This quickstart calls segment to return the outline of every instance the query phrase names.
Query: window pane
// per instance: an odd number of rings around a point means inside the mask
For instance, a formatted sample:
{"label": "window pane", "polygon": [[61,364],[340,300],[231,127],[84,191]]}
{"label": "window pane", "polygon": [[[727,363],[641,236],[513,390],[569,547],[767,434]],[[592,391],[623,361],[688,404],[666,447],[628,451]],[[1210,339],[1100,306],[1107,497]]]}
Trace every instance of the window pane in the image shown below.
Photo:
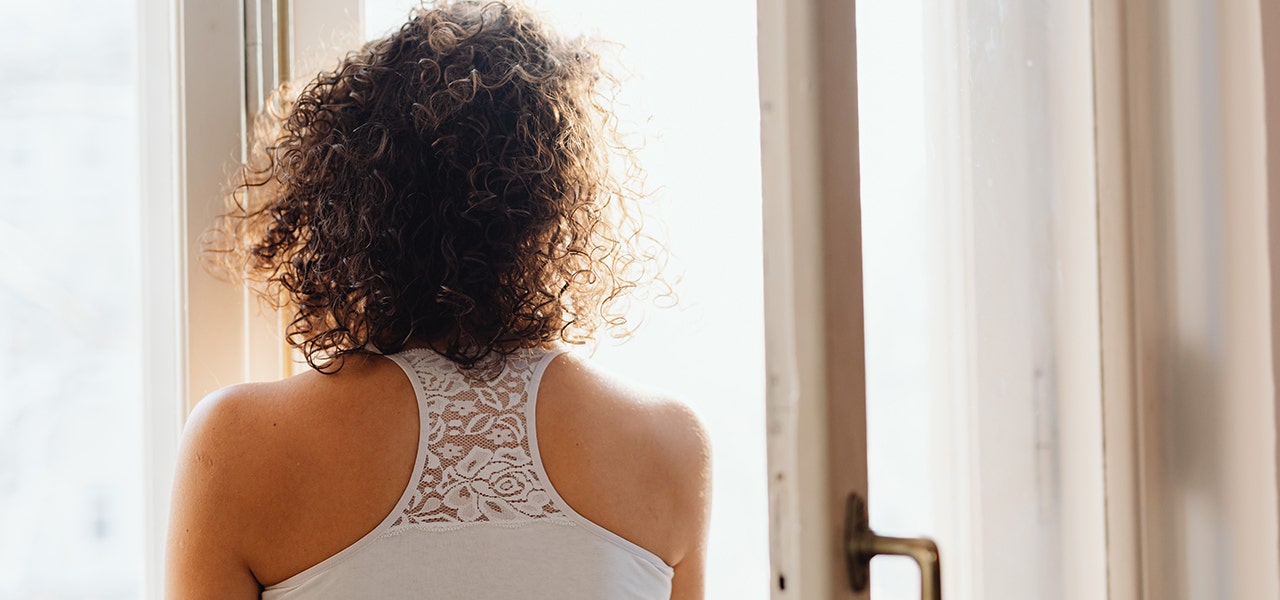
{"label": "window pane", "polygon": [[[657,191],[652,213],[664,228],[674,256],[670,274],[683,276],[677,287],[681,304],[672,310],[647,309],[637,333],[622,346],[604,340],[594,357],[600,364],[623,377],[684,399],[701,415],[709,431],[716,461],[707,589],[707,598],[762,599],[769,595],[768,526],[764,409],[764,365],[759,128],[755,3],[751,2],[693,2],[658,0],[642,3],[612,3],[593,0],[545,0],[535,3],[564,34],[587,32],[621,44],[620,58],[629,73],[616,108],[623,125],[645,136],[640,161],[647,171],[647,187]],[[415,0],[364,0],[366,38],[381,35],[400,24]]]}
{"label": "window pane", "polygon": [[0,597],[13,599],[140,598],[143,555],[143,476],[140,378],[139,227],[135,50],[136,8],[132,0],[95,2],[46,1],[0,3],[0,132],[0,285]]}
{"label": "window pane", "polygon": [[[864,307],[867,383],[868,469],[872,526],[883,533],[926,533],[937,538],[933,479],[937,475],[928,441],[933,439],[933,336],[937,328],[932,300],[941,292],[931,261],[925,144],[922,9],[920,0],[860,0],[857,6],[863,244]],[[918,567],[907,557],[880,557],[872,561],[872,596],[877,600],[905,600],[920,598]],[[948,572],[955,567],[945,539],[940,539]]]}
{"label": "window pane", "polygon": [[[1074,405],[1098,401],[1097,396],[1066,397],[1074,372],[1073,326],[1066,309],[1076,301],[1072,267],[1094,232],[1064,217],[1068,207],[1092,206],[1090,155],[1077,144],[1079,107],[1092,107],[1091,89],[1070,78],[1090,70],[1088,11],[1070,3],[974,1],[959,6],[940,0],[859,0],[858,9],[859,76],[868,398],[868,451],[872,526],[885,532],[922,532],[939,539],[948,597],[993,599],[1085,597],[1064,592],[1092,573],[1070,573],[1063,567],[1080,555],[1079,532],[1101,530],[1101,523],[1068,523],[1062,508],[1074,499],[1064,480],[1064,464],[1081,457],[1064,453],[1064,419]],[[918,598],[918,576],[910,563],[878,560],[871,577],[876,600]]]}

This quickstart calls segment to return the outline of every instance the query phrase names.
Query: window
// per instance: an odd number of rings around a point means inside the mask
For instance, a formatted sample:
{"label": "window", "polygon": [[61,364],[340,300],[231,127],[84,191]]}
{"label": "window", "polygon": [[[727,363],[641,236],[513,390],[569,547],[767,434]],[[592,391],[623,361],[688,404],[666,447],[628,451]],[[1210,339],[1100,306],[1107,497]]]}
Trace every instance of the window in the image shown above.
{"label": "window", "polygon": [[142,395],[138,97],[136,61],[136,7],[132,0],[82,4],[58,0],[0,4],[0,131],[0,175],[6,183],[0,193],[0,533],[0,597],[16,599],[136,598],[142,595],[144,540],[144,480]]}
{"label": "window", "polygon": [[[940,543],[948,598],[1085,598],[1105,594],[1097,292],[1097,237],[1093,179],[1091,36],[1088,7],[1042,1],[1015,3],[971,2],[958,9],[934,1],[860,0],[857,5],[866,341],[868,457],[871,523],[878,531],[926,532]],[[872,593],[879,600],[920,597],[915,566],[907,560],[873,560]]]}

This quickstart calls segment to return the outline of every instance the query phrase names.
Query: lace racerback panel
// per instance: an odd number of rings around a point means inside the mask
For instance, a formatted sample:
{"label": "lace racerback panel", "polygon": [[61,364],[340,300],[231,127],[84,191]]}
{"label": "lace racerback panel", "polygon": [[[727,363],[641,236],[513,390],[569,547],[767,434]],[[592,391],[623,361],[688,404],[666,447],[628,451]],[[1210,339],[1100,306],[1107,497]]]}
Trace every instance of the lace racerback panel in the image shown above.
{"label": "lace racerback panel", "polygon": [[573,522],[554,502],[550,484],[541,476],[532,456],[527,411],[530,400],[530,384],[539,365],[560,352],[533,349],[519,351],[488,371],[469,375],[452,362],[430,350],[407,350],[395,356],[410,366],[415,379],[426,449],[415,489],[389,532],[404,528],[453,529],[483,523],[516,526],[541,519],[566,524]]}

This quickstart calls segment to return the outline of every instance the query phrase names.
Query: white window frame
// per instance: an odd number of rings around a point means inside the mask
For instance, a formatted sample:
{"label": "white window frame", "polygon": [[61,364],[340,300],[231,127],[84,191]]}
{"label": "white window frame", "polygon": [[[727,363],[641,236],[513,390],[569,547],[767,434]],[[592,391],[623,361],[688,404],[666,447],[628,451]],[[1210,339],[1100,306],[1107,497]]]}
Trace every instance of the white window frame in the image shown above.
{"label": "white window frame", "polygon": [[[1261,2],[1260,11],[1264,87],[1263,92],[1266,127],[1266,179],[1270,297],[1272,393],[1275,397],[1280,389],[1280,4],[1273,2]],[[1275,431],[1280,432],[1280,400],[1272,403],[1275,416]],[[1280,439],[1275,444],[1274,462],[1276,471],[1280,471]],[[1276,479],[1277,497],[1280,498],[1280,472]]]}
{"label": "white window frame", "polygon": [[[1055,3],[1009,10],[1009,22],[1018,22],[1020,11],[1041,10],[1054,21],[1054,51],[1034,67],[1047,70],[1048,95],[1055,100],[1044,106],[1051,138],[1034,143],[1053,158],[1056,203],[1049,228],[1055,265],[1055,300],[1043,326],[1051,332],[1050,389],[1039,390],[1031,374],[1037,360],[1011,348],[1026,350],[1034,335],[1011,335],[986,321],[1000,312],[989,307],[1021,308],[1003,284],[978,272],[1018,273],[1019,257],[983,251],[979,240],[999,233],[1004,224],[998,207],[1016,210],[1018,198],[976,180],[976,163],[991,159],[990,149],[1028,144],[1030,132],[1020,121],[992,131],[974,132],[974,121],[1000,123],[998,108],[990,106],[969,79],[973,61],[961,58],[953,68],[926,74],[926,96],[941,97],[947,115],[930,111],[930,143],[937,164],[951,166],[931,191],[946,199],[946,214],[923,226],[940,239],[935,260],[947,264],[940,274],[951,313],[941,316],[937,347],[943,368],[927,375],[935,379],[938,446],[934,458],[949,476],[936,481],[936,497],[954,499],[954,510],[935,510],[943,560],[944,587],[951,598],[983,598],[1000,590],[1036,585],[1033,574],[1005,573],[983,550],[1021,541],[999,520],[1008,497],[1025,491],[1031,471],[992,476],[990,450],[982,449],[982,438],[1005,410],[1024,420],[1041,409],[1027,410],[1040,393],[1057,399],[1035,418],[1039,431],[1023,430],[1054,449],[1039,458],[1045,471],[1057,470],[1056,519],[1061,525],[1056,538],[1062,598],[1101,598],[1106,586],[1105,504],[1098,318],[1098,226],[1094,194],[1095,160],[1090,7],[1079,3]],[[928,53],[948,57],[981,46],[985,40],[971,40],[974,20],[982,11],[975,1],[925,3],[925,14],[935,13],[925,34]],[[1036,56],[1036,40],[1014,34],[1001,39],[1005,56]]]}
{"label": "white window frame", "polygon": [[[246,290],[217,279],[201,266],[200,237],[222,211],[230,174],[246,153],[247,129],[266,95],[290,72],[310,72],[337,58],[329,49],[354,46],[360,39],[362,19],[360,0],[308,0],[300,20],[289,19],[297,13],[291,0],[164,0],[140,3],[138,15],[142,157],[142,238],[144,302],[144,389],[146,504],[144,587],[146,599],[163,598],[163,556],[173,470],[182,426],[193,404],[219,387],[250,380],[273,380],[292,374],[294,358],[282,341],[279,316],[264,311]],[[311,22],[307,15],[331,15],[336,10],[351,16],[339,24]],[[304,57],[302,68],[293,68],[293,57]]]}
{"label": "white window frame", "polygon": [[[856,41],[853,3],[828,0],[797,2],[760,0],[759,36],[765,243],[768,432],[771,523],[772,598],[856,598],[846,583],[840,539],[845,496],[853,490],[866,496],[865,432],[858,157],[856,107]],[[1055,341],[1065,364],[1062,394],[1080,394],[1095,401],[1062,406],[1063,448],[1075,452],[1066,465],[1063,485],[1078,501],[1063,515],[1091,517],[1096,526],[1069,533],[1064,551],[1074,591],[1101,589],[1107,576],[1101,559],[1102,523],[1100,388],[1097,354],[1096,224],[1091,204],[1070,207],[1061,220],[1059,237],[1065,241],[1065,285],[1075,303],[1056,316],[1073,335]],[[1087,194],[1093,179],[1088,126],[1071,139],[1070,172],[1078,174],[1075,185]],[[944,556],[944,578],[964,580],[960,570],[978,564],[961,552]],[[1067,107],[1061,117],[1072,124],[1089,123],[1092,111],[1087,105]],[[1087,87],[1092,70],[1086,57],[1074,64],[1071,75]],[[1069,27],[1087,28],[1088,11],[1075,10]],[[1088,36],[1079,39],[1081,57],[1089,56]]]}
{"label": "white window frame", "polygon": [[[1220,137],[1225,242],[1224,326],[1234,356],[1222,373],[1225,382],[1213,414],[1224,422],[1218,436],[1194,436],[1186,442],[1213,456],[1212,440],[1227,440],[1213,464],[1215,492],[1227,501],[1217,512],[1232,535],[1230,566],[1210,573],[1230,580],[1236,591],[1259,597],[1280,596],[1280,535],[1276,389],[1280,366],[1280,110],[1280,9],[1267,2],[1215,3],[1196,16],[1214,20],[1217,36],[1196,37],[1186,4],[1170,0],[1094,0],[1089,10],[1092,59],[1072,66],[1081,82],[1092,86],[1092,101],[1064,116],[1088,133],[1072,143],[1092,145],[1093,163],[1072,166],[1082,175],[1062,227],[1072,305],[1059,318],[1080,328],[1060,348],[1078,378],[1064,377],[1063,451],[1080,460],[1065,466],[1063,486],[1081,483],[1069,496],[1082,502],[1066,509],[1090,521],[1089,533],[1063,542],[1069,572],[1083,576],[1070,584],[1117,599],[1194,597],[1196,583],[1173,582],[1169,574],[1211,567],[1174,560],[1178,551],[1205,552],[1161,525],[1178,517],[1168,500],[1176,484],[1161,457],[1172,442],[1160,419],[1171,408],[1153,384],[1160,371],[1177,365],[1163,336],[1174,332],[1154,276],[1169,257],[1154,243],[1160,215],[1173,208],[1167,191],[1207,156],[1191,143],[1169,148],[1171,122],[1149,120],[1145,115],[1171,110],[1168,97],[1217,89],[1220,106],[1209,116]],[[759,0],[766,255],[766,306],[775,319],[768,326],[771,535],[774,597],[847,597],[832,536],[841,526],[830,510],[844,490],[831,479],[840,472],[839,449],[831,447],[833,398],[826,393],[834,363],[815,326],[834,308],[826,286],[823,207],[833,196],[824,141],[830,129],[818,126],[833,74],[820,61],[856,55],[851,46],[834,53],[824,32],[845,26],[830,2]],[[1178,60],[1192,44],[1218,58],[1219,74],[1210,82]],[[966,564],[944,554],[944,573]],[[778,575],[788,575],[787,590],[778,589]],[[852,423],[854,444],[864,422]]]}
{"label": "white window frame", "polygon": [[185,414],[186,366],[183,308],[183,206],[180,199],[180,170],[177,101],[178,81],[175,57],[176,5],[168,2],[141,2],[139,6],[139,42],[138,51],[141,158],[141,223],[143,344],[144,462],[144,538],[143,595],[149,600],[163,598],[163,557],[173,469],[181,427]]}
{"label": "white window frame", "polygon": [[770,590],[773,598],[853,598],[844,581],[844,560],[840,542],[846,496],[853,492],[866,496],[867,484],[862,323],[860,193],[857,164],[858,148],[856,102],[856,48],[854,3],[829,0],[759,0],[758,7],[766,336],[766,390],[771,562]]}
{"label": "white window frame", "polygon": [[[1280,597],[1280,529],[1277,525],[1276,360],[1278,234],[1275,175],[1280,174],[1280,141],[1274,97],[1280,93],[1280,45],[1263,33],[1280,34],[1280,13],[1271,2],[1225,2],[1203,7],[1166,0],[1094,0],[1095,56],[1101,283],[1109,597],[1118,599],[1199,597],[1222,592],[1205,589],[1223,582],[1249,597]],[[1190,208],[1210,210],[1219,222],[1221,257],[1206,268],[1222,278],[1218,286],[1198,272],[1177,272],[1184,289],[1208,291],[1221,308],[1179,308],[1200,300],[1171,293],[1166,265],[1177,259],[1168,240],[1198,242],[1195,231],[1179,232],[1170,214]],[[1215,314],[1226,358],[1207,367],[1220,384],[1206,383],[1211,417],[1202,422],[1186,423],[1188,406],[1177,404],[1167,382],[1167,369],[1181,368],[1177,344],[1200,350],[1199,314]],[[1189,486],[1204,486],[1201,498],[1229,545],[1198,543],[1184,495]],[[1203,458],[1207,463],[1195,470],[1168,461],[1173,446]],[[1217,106],[1186,102],[1209,89]],[[1202,189],[1222,200],[1216,207],[1197,197]],[[1188,475],[1213,472],[1213,481],[1188,482]],[[1218,168],[1216,182],[1202,176]]]}

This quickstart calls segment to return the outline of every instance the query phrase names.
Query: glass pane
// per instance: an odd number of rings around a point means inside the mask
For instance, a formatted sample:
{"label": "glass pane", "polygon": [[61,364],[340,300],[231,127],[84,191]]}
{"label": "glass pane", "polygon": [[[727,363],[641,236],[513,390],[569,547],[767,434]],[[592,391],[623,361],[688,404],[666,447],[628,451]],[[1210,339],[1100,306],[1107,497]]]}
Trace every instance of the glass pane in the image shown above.
{"label": "glass pane", "polygon": [[[647,309],[644,323],[626,344],[602,343],[594,358],[613,372],[647,386],[655,386],[690,403],[706,422],[715,452],[715,489],[707,584],[707,598],[762,599],[768,596],[769,580],[764,410],[764,374],[759,127],[755,6],[752,2],[717,3],[658,0],[642,3],[611,3],[592,0],[546,0],[535,3],[563,33],[592,32],[622,45],[620,58],[630,74],[618,103],[619,118],[646,139],[639,159],[648,172],[647,185],[657,192],[650,222],[661,222],[674,255],[671,274],[683,276],[677,287],[681,304],[672,310]],[[364,0],[366,37],[381,35],[400,24],[415,0]],[[673,38],[691,42],[672,45]]]}
{"label": "glass pane", "polygon": [[[882,532],[924,533],[938,537],[934,521],[934,465],[927,440],[933,439],[931,372],[935,315],[930,301],[941,291],[934,276],[927,224],[931,209],[926,193],[926,172],[922,18],[921,0],[861,0],[857,3],[860,163],[862,190],[864,305],[867,381],[868,469],[872,526]],[[914,562],[904,557],[881,557],[872,561],[872,597],[876,600],[919,599],[919,574]]]}
{"label": "glass pane", "polygon": [[143,478],[140,368],[138,151],[135,52],[136,6],[132,0],[95,2],[48,1],[0,3],[0,155],[0,281],[0,597],[8,599],[140,598],[143,557]]}
{"label": "glass pane", "polygon": [[[974,1],[959,7],[939,0],[860,0],[858,4],[859,85],[868,386],[868,449],[872,526],[885,532],[922,532],[938,539],[943,556],[946,596],[961,599],[1063,598],[1063,499],[1059,427],[1063,332],[1059,329],[1064,263],[1061,206],[1077,199],[1063,197],[1076,149],[1065,130],[1066,80],[1089,55],[1069,54],[1089,45],[1080,19],[1062,19],[1069,3]],[[872,576],[875,600],[918,599],[918,576],[909,562],[876,559]]]}

